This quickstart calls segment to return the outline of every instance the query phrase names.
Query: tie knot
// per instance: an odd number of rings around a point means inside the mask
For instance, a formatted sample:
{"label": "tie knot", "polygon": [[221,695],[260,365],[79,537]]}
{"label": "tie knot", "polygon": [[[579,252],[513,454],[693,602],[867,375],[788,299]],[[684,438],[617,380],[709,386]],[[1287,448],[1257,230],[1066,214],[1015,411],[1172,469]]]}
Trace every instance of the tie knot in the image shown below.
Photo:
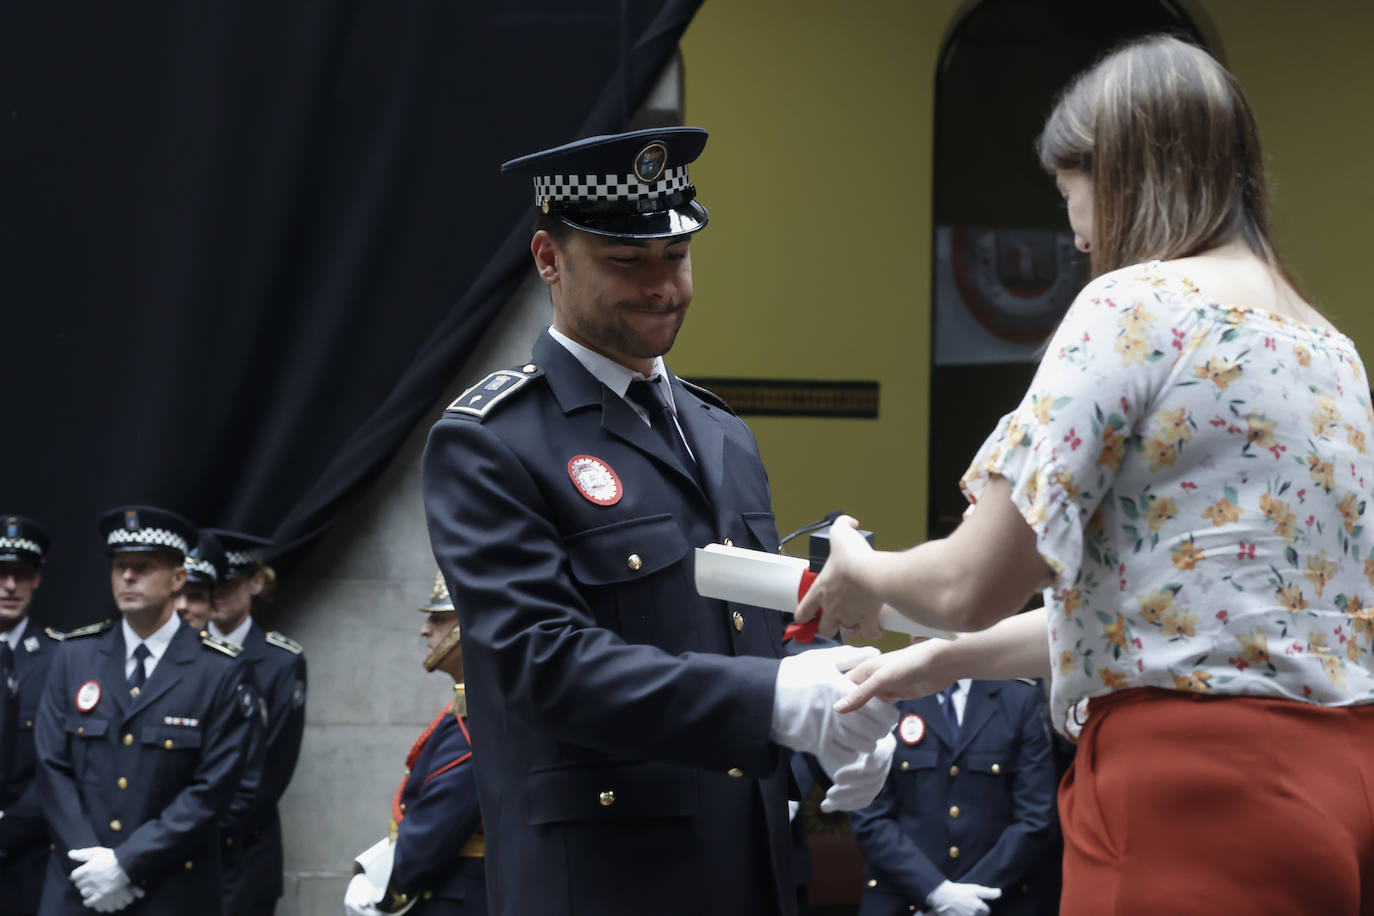
{"label": "tie knot", "polygon": [[651,415],[657,411],[667,409],[668,405],[659,385],[655,382],[637,379],[630,382],[627,391],[627,397],[634,402],[649,411]]}
{"label": "tie knot", "polygon": [[133,652],[133,656],[139,663],[146,661],[146,659],[150,657],[151,653],[145,643],[139,643],[135,648]]}
{"label": "tie knot", "polygon": [[941,691],[941,696],[947,701],[952,701],[954,694],[958,691],[959,687],[957,682]]}

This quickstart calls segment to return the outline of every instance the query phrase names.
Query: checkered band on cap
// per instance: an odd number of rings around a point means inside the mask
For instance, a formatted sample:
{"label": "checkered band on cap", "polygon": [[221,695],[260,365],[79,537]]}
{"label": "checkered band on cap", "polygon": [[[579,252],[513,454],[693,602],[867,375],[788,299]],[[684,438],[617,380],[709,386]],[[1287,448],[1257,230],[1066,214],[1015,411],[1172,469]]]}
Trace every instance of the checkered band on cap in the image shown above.
{"label": "checkered band on cap", "polygon": [[231,567],[240,567],[257,565],[258,561],[258,556],[256,552],[226,550],[226,562]]}
{"label": "checkered band on cap", "polygon": [[218,575],[215,567],[211,562],[201,559],[192,557],[188,555],[185,559],[183,564],[187,570],[191,573],[202,576],[207,577],[212,581],[218,582]]}
{"label": "checkered band on cap", "polygon": [[111,531],[107,537],[107,546],[115,546],[127,544],[170,548],[184,554],[188,552],[189,545],[186,539],[173,531],[157,528],[142,528],[131,530],[119,528]]}
{"label": "checkered band on cap", "polygon": [[535,205],[540,207],[545,199],[552,202],[569,201],[636,201],[657,199],[691,187],[686,165],[665,170],[661,178],[651,183],[642,182],[633,174],[615,175],[556,175],[535,177]]}
{"label": "checkered band on cap", "polygon": [[15,550],[26,551],[42,556],[43,550],[37,542],[23,538],[12,539],[7,537],[0,537],[0,551]]}

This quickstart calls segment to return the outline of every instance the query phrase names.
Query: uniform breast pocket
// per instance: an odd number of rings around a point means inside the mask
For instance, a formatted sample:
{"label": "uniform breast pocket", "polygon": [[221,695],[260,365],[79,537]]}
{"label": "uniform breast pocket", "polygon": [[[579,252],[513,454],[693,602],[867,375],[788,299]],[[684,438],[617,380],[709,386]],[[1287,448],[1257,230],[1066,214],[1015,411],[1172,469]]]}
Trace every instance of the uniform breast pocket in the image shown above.
{"label": "uniform breast pocket", "polygon": [[672,617],[671,609],[681,606],[683,597],[695,594],[686,560],[689,544],[674,516],[665,514],[620,522],[574,534],[564,541],[573,575],[580,584],[599,622],[620,632],[630,642],[654,644],[669,650],[692,644],[680,637],[691,625],[690,614]]}
{"label": "uniform breast pocket", "polygon": [[1005,751],[992,750],[970,751],[966,756],[967,768],[982,785],[982,796],[992,815],[998,817],[1009,817],[1016,765],[1015,754],[1009,749]]}
{"label": "uniform breast pocket", "polygon": [[780,539],[776,527],[775,516],[770,512],[744,512],[741,516],[755,543],[741,546],[747,546],[770,553],[777,553]]}
{"label": "uniform breast pocket", "polygon": [[94,758],[90,749],[104,740],[110,726],[107,720],[85,716],[74,716],[68,718],[64,724],[64,730],[67,736],[74,772],[78,779],[94,780],[99,778],[92,765]]}
{"label": "uniform breast pocket", "polygon": [[144,759],[155,760],[159,778],[175,794],[190,778],[199,760],[202,737],[199,727],[161,724],[143,726],[139,738],[145,752]]}
{"label": "uniform breast pocket", "polygon": [[690,816],[696,811],[698,788],[696,773],[690,769],[650,763],[610,763],[594,765],[572,765],[532,771],[529,777],[529,825],[534,826],[573,821],[630,821],[659,818],[681,818]]}
{"label": "uniform breast pocket", "polygon": [[893,758],[890,773],[907,773],[915,775],[931,771],[936,768],[938,761],[938,753],[936,747],[914,747],[908,746],[899,741]]}

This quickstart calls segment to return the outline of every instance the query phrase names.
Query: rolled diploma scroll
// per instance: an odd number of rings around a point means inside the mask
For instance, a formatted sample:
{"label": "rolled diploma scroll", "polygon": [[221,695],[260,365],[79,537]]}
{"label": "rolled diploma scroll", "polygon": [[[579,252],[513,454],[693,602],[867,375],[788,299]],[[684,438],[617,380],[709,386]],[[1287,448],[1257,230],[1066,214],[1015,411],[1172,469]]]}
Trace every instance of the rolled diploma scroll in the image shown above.
{"label": "rolled diploma scroll", "polygon": [[[695,549],[695,582],[698,593],[703,596],[789,612],[795,611],[801,592],[803,574],[810,569],[806,559],[717,544]],[[885,630],[917,636],[947,639],[953,638],[953,633],[928,627],[911,620],[890,606],[884,604],[879,611],[878,622]]]}
{"label": "rolled diploma scroll", "polygon": [[383,838],[361,853],[354,860],[355,865],[354,874],[363,873],[373,885],[384,892],[388,886],[393,865],[395,844],[388,836]]}

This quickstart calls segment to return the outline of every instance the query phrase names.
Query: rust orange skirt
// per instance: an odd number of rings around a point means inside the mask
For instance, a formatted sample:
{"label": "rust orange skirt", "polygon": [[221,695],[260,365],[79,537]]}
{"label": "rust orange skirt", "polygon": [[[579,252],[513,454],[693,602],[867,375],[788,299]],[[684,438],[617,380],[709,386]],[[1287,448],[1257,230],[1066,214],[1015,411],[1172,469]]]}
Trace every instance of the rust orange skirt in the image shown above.
{"label": "rust orange skirt", "polygon": [[1244,697],[1214,697],[1157,689],[1135,689],[1092,700],[1074,761],[1059,789],[1059,809],[1065,840],[1062,916],[1307,916],[1374,916],[1374,705],[1334,709],[1285,700]]}

